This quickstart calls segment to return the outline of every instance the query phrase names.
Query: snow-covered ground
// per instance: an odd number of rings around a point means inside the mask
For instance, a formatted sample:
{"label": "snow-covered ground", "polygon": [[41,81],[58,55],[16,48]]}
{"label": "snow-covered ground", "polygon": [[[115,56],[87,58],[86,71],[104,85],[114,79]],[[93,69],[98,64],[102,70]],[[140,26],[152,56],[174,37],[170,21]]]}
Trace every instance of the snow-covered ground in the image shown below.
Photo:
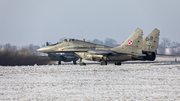
{"label": "snow-covered ground", "polygon": [[117,101],[126,100],[139,100],[146,101],[144,100],[168,101],[173,100],[180,101],[180,64],[170,63],[150,63],[146,64],[123,64],[120,66],[116,66],[112,64],[105,66],[101,66],[98,64],[93,64],[85,66],[73,65],[54,65],[36,66],[38,65],[30,66],[0,66],[0,101],[13,100],[21,100],[25,101],[38,100],[44,101],[48,100],[54,100],[58,101],[62,100],[81,101],[87,101],[96,100],[94,101],[109,100]]}
{"label": "snow-covered ground", "polygon": [[172,57],[174,56],[157,56],[155,60],[156,63],[156,61],[161,62],[175,62],[175,60],[178,62],[180,62],[180,57],[178,56]]}

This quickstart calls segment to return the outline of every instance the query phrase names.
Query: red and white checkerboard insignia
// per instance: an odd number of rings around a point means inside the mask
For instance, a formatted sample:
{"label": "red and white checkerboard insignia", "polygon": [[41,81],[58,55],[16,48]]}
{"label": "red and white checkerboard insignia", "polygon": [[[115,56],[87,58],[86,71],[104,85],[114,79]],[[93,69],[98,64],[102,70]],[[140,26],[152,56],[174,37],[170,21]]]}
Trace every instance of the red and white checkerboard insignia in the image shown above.
{"label": "red and white checkerboard insignia", "polygon": [[133,41],[132,40],[128,40],[128,44],[131,45],[133,45]]}

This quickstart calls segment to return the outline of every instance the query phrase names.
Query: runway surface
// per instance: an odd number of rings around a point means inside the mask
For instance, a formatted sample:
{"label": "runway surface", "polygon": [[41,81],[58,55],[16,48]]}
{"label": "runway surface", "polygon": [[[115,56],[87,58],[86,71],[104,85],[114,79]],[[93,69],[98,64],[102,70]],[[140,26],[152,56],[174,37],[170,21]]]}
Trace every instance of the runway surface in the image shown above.
{"label": "runway surface", "polygon": [[161,60],[166,62],[139,64],[140,63],[132,64],[123,64],[120,66],[116,66],[112,64],[108,64],[107,66],[101,66],[98,64],[92,64],[84,66],[66,64],[62,65],[45,65],[37,66],[39,65],[29,66],[0,66],[0,101],[13,100],[39,100],[43,101],[50,100],[56,101],[65,100],[77,101],[75,100],[89,101],[96,100],[94,101],[108,100],[112,101],[131,100],[151,100],[160,101],[158,100],[167,101],[173,100],[176,101],[180,100],[180,63],[167,62],[175,59],[166,58],[168,60]]}

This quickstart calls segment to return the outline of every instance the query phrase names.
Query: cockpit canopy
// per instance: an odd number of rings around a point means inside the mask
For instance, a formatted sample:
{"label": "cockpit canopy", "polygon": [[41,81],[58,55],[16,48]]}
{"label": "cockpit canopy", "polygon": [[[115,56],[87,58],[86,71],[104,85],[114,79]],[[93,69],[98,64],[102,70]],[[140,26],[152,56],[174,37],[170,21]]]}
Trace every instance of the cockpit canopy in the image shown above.
{"label": "cockpit canopy", "polygon": [[68,42],[72,42],[78,40],[76,39],[65,39],[62,41]]}
{"label": "cockpit canopy", "polygon": [[49,44],[51,43],[46,42],[46,46],[51,46],[56,45],[63,42],[64,41],[65,42],[74,42],[78,40],[76,39],[64,39],[63,41],[59,42],[58,42],[54,44]]}

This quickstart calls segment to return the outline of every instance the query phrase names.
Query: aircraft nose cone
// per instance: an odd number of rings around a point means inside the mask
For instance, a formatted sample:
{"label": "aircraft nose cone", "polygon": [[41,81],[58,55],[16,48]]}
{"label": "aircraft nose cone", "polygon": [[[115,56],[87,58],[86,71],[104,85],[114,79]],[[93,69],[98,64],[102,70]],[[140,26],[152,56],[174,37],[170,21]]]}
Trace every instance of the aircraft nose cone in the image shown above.
{"label": "aircraft nose cone", "polygon": [[43,52],[43,49],[41,48],[36,50],[39,52]]}
{"label": "aircraft nose cone", "polygon": [[36,51],[41,52],[48,53],[50,50],[50,48],[48,47],[43,47],[39,49]]}

